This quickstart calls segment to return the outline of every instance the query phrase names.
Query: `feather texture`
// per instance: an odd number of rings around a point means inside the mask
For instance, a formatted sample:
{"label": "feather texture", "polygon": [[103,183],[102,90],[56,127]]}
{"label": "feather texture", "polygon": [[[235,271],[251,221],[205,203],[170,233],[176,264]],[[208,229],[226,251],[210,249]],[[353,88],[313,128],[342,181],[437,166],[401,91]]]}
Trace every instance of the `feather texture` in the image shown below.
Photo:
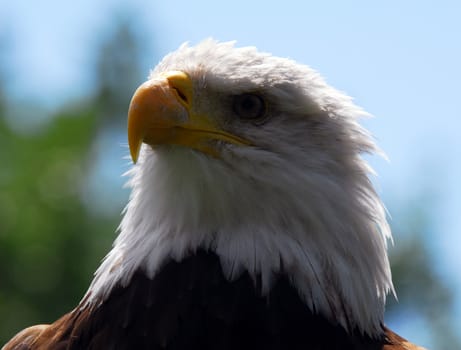
{"label": "feather texture", "polygon": [[224,275],[220,265],[220,260],[216,254],[201,250],[179,262],[171,261],[165,264],[159,273],[152,279],[147,278],[144,271],[136,271],[128,287],[117,285],[99,307],[77,308],[52,325],[29,329],[20,334],[7,345],[3,350],[84,350],[161,350],[183,349],[218,350],[251,350],[264,348],[270,350],[302,349],[317,350],[323,349],[336,350],[419,350],[384,327],[382,336],[375,338],[364,335],[360,331],[347,332],[338,324],[333,324],[323,316],[312,313],[299,297],[297,292],[283,273],[279,275],[268,295],[263,297],[255,287],[253,279],[247,272],[230,282]]}

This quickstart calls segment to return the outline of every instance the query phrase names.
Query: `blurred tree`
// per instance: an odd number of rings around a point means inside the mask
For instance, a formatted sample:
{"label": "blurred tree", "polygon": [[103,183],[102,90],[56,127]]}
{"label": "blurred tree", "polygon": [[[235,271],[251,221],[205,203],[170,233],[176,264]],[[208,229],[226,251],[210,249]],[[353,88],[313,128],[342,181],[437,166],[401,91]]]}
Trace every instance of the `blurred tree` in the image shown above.
{"label": "blurred tree", "polygon": [[116,127],[124,127],[126,124],[127,98],[132,95],[135,89],[140,83],[141,78],[145,72],[141,72],[141,65],[142,49],[146,50],[146,45],[141,46],[141,36],[137,33],[141,32],[128,17],[122,16],[119,19],[114,29],[96,52],[96,59],[94,67],[94,71],[95,83],[97,91],[95,95],[95,104],[101,108],[101,120],[106,124],[115,124]]}
{"label": "blurred tree", "polygon": [[4,118],[3,117],[5,113],[6,103],[6,92],[4,88],[7,84],[8,72],[7,68],[9,64],[7,54],[10,50],[11,41],[9,36],[6,31],[5,31],[0,28],[0,118]]}
{"label": "blurred tree", "polygon": [[[0,185],[0,269],[1,283],[0,314],[8,316],[8,321],[0,330],[0,336],[2,340],[30,322],[51,321],[80,298],[96,265],[95,254],[101,239],[100,231],[107,223],[92,217],[85,209],[79,197],[79,191],[85,178],[85,157],[90,143],[95,122],[95,116],[91,110],[61,113],[48,128],[39,134],[23,136],[11,132],[2,119],[0,128],[3,147],[8,150],[1,159],[4,163]],[[93,236],[90,240],[86,234]]]}
{"label": "blurred tree", "polygon": [[[39,323],[51,322],[76,305],[87,289],[93,273],[104,255],[109,250],[119,219],[119,210],[105,216],[95,215],[82,196],[91,178],[95,176],[94,153],[95,144],[103,131],[113,127],[121,129],[125,126],[125,112],[134,87],[140,80],[137,41],[132,27],[127,20],[122,20],[102,43],[99,52],[95,79],[98,83],[95,96],[87,101],[65,105],[57,114],[45,119],[46,123],[23,132],[17,127],[18,119],[10,115],[15,108],[6,105],[0,78],[0,154],[2,162],[0,179],[0,315],[9,315],[0,322],[0,345],[22,328]],[[22,109],[27,108],[30,123],[38,106],[23,104]],[[112,198],[103,198],[109,203]]]}
{"label": "blurred tree", "polygon": [[402,221],[398,227],[406,227],[405,231],[394,228],[394,238],[397,244],[389,250],[394,283],[398,299],[390,297],[387,304],[387,319],[391,321],[397,319],[414,323],[416,318],[420,318],[425,327],[418,331],[427,333],[427,338],[432,344],[434,349],[443,350],[461,349],[461,339],[458,328],[453,319],[453,293],[449,286],[437,272],[434,267],[436,265],[433,260],[434,256],[427,247],[427,237],[435,237],[431,223],[431,212],[429,208],[432,201],[427,199],[415,201],[405,213],[401,214]]}

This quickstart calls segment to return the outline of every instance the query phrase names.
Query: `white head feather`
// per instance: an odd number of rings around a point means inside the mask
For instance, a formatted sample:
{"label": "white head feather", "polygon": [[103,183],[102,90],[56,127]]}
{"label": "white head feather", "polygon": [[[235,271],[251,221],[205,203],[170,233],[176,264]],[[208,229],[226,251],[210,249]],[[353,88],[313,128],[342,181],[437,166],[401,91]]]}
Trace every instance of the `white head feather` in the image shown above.
{"label": "white head feather", "polygon": [[[177,147],[160,147],[155,150],[144,144],[138,162],[129,173],[132,192],[120,226],[120,235],[98,271],[90,288],[89,302],[101,302],[117,282],[127,284],[135,270],[141,267],[152,277],[167,258],[179,260],[202,246],[219,254],[225,274],[233,280],[245,269],[255,278],[261,276],[263,294],[270,290],[274,275],[283,268],[311,309],[339,322],[347,330],[357,329],[370,335],[380,335],[386,295],[393,288],[385,244],[391,235],[386,219],[385,210],[368,177],[371,170],[359,154],[365,152],[372,153],[378,151],[370,136],[358,123],[357,119],[367,114],[352,103],[350,98],[332,88],[312,69],[287,59],[274,57],[250,47],[236,49],[232,43],[219,43],[209,39],[194,47],[184,45],[164,58],[151,74],[152,78],[164,71],[183,70],[193,79],[198,108],[221,120],[226,130],[251,141],[254,146],[246,147],[218,143],[222,159],[216,159],[187,148]],[[219,103],[221,97],[257,90],[270,100],[268,119],[260,125],[226,118],[226,110]]]}

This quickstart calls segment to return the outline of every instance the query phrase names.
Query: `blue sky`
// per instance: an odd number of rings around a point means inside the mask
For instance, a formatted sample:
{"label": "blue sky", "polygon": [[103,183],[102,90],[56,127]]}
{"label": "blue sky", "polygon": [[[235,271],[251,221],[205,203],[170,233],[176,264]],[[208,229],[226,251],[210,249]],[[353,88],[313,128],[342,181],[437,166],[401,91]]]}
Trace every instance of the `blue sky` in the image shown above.
{"label": "blue sky", "polygon": [[[461,185],[461,138],[459,134],[461,119],[461,39],[461,1],[451,1],[293,1],[287,0],[278,2],[238,0],[223,2],[202,0],[188,1],[151,1],[83,0],[70,3],[56,0],[31,1],[17,0],[0,4],[0,30],[11,34],[11,52],[5,59],[14,63],[14,70],[10,72],[10,91],[17,100],[34,99],[46,102],[50,109],[76,95],[84,95],[91,83],[87,70],[92,58],[87,53],[99,42],[96,34],[111,27],[112,15],[130,10],[147,29],[154,42],[146,42],[146,60],[151,67],[165,54],[186,41],[196,42],[210,36],[220,40],[237,40],[239,45],[252,45],[279,56],[289,57],[314,67],[333,85],[354,97],[356,102],[377,117],[365,122],[389,157],[390,162],[374,158],[370,161],[379,173],[378,183],[384,199],[403,208],[421,200],[418,196],[424,190],[431,195],[436,236],[429,237],[439,271],[455,284],[458,291],[458,306],[461,310],[461,253]],[[394,221],[398,226],[399,212],[391,212]]]}

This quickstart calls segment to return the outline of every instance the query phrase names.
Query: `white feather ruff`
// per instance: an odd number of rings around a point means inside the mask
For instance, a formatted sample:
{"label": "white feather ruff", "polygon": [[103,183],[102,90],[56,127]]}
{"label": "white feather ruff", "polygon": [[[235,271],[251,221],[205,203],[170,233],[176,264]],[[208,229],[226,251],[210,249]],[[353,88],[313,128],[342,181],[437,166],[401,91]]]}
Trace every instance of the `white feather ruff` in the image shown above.
{"label": "white feather ruff", "polygon": [[[367,114],[352,104],[350,98],[328,86],[314,70],[285,59],[259,53],[253,48],[234,48],[232,43],[217,43],[209,39],[195,47],[184,46],[164,59],[153,72],[152,76],[166,70],[184,70],[193,78],[201,101],[214,101],[212,96],[220,96],[227,92],[236,93],[257,89],[275,101],[272,119],[260,126],[237,123],[226,125],[230,131],[250,140],[257,146],[245,147],[217,144],[223,156],[219,160],[182,147],[159,147],[155,151],[143,144],[139,161],[129,172],[132,191],[114,246],[98,270],[89,291],[87,302],[93,303],[102,301],[117,283],[128,284],[133,273],[142,266],[152,278],[168,257],[179,260],[202,247],[215,251],[220,257],[224,272],[230,280],[237,277],[245,269],[254,277],[261,276],[263,294],[270,290],[274,275],[282,269],[287,273],[310,308],[341,324],[347,330],[357,329],[370,335],[380,335],[386,296],[393,289],[386,248],[391,235],[384,208],[368,178],[370,170],[359,153],[378,151],[368,133],[359,126],[356,119]],[[203,102],[197,107],[223,117],[217,104]]]}

